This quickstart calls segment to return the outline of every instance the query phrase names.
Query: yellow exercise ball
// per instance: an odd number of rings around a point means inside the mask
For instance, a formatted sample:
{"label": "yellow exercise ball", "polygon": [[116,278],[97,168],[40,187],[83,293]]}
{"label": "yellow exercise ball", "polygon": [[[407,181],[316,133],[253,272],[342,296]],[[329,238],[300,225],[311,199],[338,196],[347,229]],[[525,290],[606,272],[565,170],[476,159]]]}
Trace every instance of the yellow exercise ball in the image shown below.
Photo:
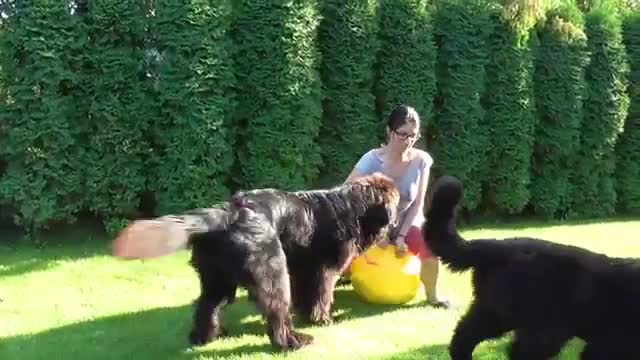
{"label": "yellow exercise ball", "polygon": [[364,253],[354,259],[350,267],[350,277],[353,288],[357,295],[367,302],[375,304],[390,304],[395,305],[407,303],[415,298],[422,286],[420,278],[420,260],[414,255],[408,252],[399,258],[396,254],[396,246],[376,246],[370,248]]}

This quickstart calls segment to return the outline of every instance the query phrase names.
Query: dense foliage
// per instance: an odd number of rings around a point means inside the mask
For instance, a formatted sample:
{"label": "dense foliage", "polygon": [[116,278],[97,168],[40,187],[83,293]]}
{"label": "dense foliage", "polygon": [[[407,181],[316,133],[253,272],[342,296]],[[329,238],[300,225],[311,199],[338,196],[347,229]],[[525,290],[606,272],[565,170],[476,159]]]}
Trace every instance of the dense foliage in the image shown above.
{"label": "dense foliage", "polygon": [[320,142],[323,160],[321,180],[323,184],[330,184],[338,179],[345,179],[361,155],[369,148],[378,144],[377,140],[382,133],[376,126],[377,118],[374,95],[371,90],[374,83],[374,64],[376,60],[379,43],[377,38],[378,32],[377,1],[371,0],[323,0],[321,11],[323,19],[319,27],[319,43],[322,59],[321,75],[324,90],[323,112],[320,136]]}
{"label": "dense foliage", "polygon": [[322,106],[321,102],[320,55],[317,45],[317,29],[319,21],[319,11],[317,2],[313,0],[278,0],[263,2],[243,0],[235,3],[236,11],[233,27],[233,37],[236,49],[234,56],[236,64],[235,72],[239,82],[238,111],[233,125],[239,129],[238,146],[234,148],[238,155],[237,174],[238,186],[246,188],[263,187],[277,187],[293,189],[301,189],[316,179],[321,161],[320,148],[317,141],[321,122]]}
{"label": "dense foliage", "polygon": [[630,69],[628,94],[630,98],[630,105],[624,127],[624,132],[620,135],[616,148],[616,170],[615,175],[617,200],[619,209],[623,211],[636,214],[640,213],[640,9],[626,15],[623,24],[623,36],[628,58]]}
{"label": "dense foliage", "polygon": [[88,52],[90,68],[86,75],[89,82],[86,101],[91,102],[87,116],[90,123],[89,145],[87,151],[89,165],[86,170],[87,187],[86,196],[90,200],[89,209],[106,218],[108,228],[112,230],[121,225],[125,217],[137,214],[143,192],[145,191],[151,150],[148,134],[153,119],[149,117],[150,101],[150,88],[144,67],[145,55],[145,33],[147,24],[143,8],[138,0],[106,0],[96,3],[93,9],[93,25],[90,30],[91,45]]}
{"label": "dense foliage", "polygon": [[30,230],[45,227],[51,222],[75,220],[75,214],[92,199],[86,195],[86,173],[99,165],[88,163],[85,154],[90,148],[87,138],[90,119],[75,110],[79,103],[89,100],[77,95],[83,80],[82,73],[83,54],[87,51],[87,32],[80,18],[68,15],[65,3],[55,0],[31,0],[17,2],[10,18],[4,20],[0,41],[3,101],[0,105],[1,120],[0,155],[7,163],[0,181],[0,202],[12,210],[14,221]]}
{"label": "dense foliage", "polygon": [[536,47],[530,43],[529,32],[520,31],[504,18],[503,11],[494,11],[491,15],[491,23],[494,27],[487,44],[489,51],[489,62],[486,67],[487,75],[483,106],[486,112],[483,122],[490,139],[487,145],[487,157],[485,165],[487,172],[485,179],[489,205],[497,211],[511,214],[521,212],[530,201],[531,166],[530,166],[536,125],[535,116],[535,104],[533,90],[533,53]]}
{"label": "dense foliage", "polygon": [[235,105],[234,82],[231,54],[231,43],[227,34],[230,24],[231,3],[227,1],[189,0],[156,0],[156,18],[153,24],[154,44],[160,57],[157,66],[157,119],[153,124],[156,149],[155,166],[157,173],[150,185],[156,195],[158,213],[167,213],[201,206],[222,200],[228,194],[227,181],[234,155],[230,150],[234,134],[231,121],[232,111]]}
{"label": "dense foliage", "polygon": [[486,80],[485,66],[488,62],[489,52],[487,45],[488,38],[491,33],[491,21],[486,3],[481,0],[453,0],[438,4],[435,22],[435,34],[438,51],[436,67],[437,82],[436,111],[433,127],[433,152],[435,156],[435,168],[439,174],[445,173],[456,176],[465,184],[464,208],[472,210],[479,206],[481,198],[481,186],[486,172],[487,128],[484,123],[485,110],[482,106],[481,97],[485,90]]}
{"label": "dense foliage", "polygon": [[299,189],[340,184],[364,152],[384,141],[384,125],[390,109],[401,102],[415,107],[421,116],[426,149],[435,159],[432,178],[446,173],[460,177],[465,185],[464,214],[532,215],[548,217],[595,216],[640,212],[640,32],[640,15],[627,2],[616,0],[575,3],[570,0],[525,2],[517,0],[278,0],[274,1],[140,0],[64,1],[28,0],[4,3],[0,25],[0,183],[0,216],[31,231],[89,216],[99,219],[113,232],[134,217],[163,214],[216,203],[235,190],[268,187]]}
{"label": "dense foliage", "polygon": [[380,0],[380,51],[377,59],[375,92],[378,112],[380,116],[379,136],[383,141],[384,129],[388,117],[393,108],[400,104],[406,104],[415,107],[421,119],[421,127],[425,130],[433,116],[433,103],[435,92],[435,71],[436,49],[433,37],[433,17],[427,0]]}
{"label": "dense foliage", "polygon": [[606,1],[594,8],[585,16],[585,29],[590,57],[590,61],[585,71],[586,83],[586,94],[584,108],[584,116],[580,134],[580,144],[574,181],[577,187],[572,199],[574,203],[573,210],[578,216],[606,216],[614,214],[617,199],[614,185],[615,157],[614,149],[628,112],[629,98],[626,92],[628,65],[622,37],[621,19]]}
{"label": "dense foliage", "polygon": [[538,122],[535,138],[534,153],[532,167],[531,202],[536,213],[548,218],[566,215],[571,207],[572,189],[572,176],[576,163],[576,154],[579,144],[580,129],[583,118],[583,101],[585,89],[585,81],[584,72],[589,60],[583,28],[583,16],[574,5],[568,5],[550,11],[545,22],[536,30],[540,43],[535,66],[535,87]]}

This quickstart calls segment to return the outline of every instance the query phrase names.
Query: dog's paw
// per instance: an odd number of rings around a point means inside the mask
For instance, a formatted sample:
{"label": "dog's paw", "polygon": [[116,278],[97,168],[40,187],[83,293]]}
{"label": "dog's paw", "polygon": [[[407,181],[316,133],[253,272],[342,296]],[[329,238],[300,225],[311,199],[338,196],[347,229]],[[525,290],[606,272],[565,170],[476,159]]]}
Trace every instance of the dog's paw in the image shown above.
{"label": "dog's paw", "polygon": [[310,322],[315,325],[324,326],[328,326],[333,324],[334,323],[334,319],[331,315],[327,314],[321,314],[317,316],[313,316],[310,318]]}
{"label": "dog's paw", "polygon": [[226,335],[226,331],[221,328],[197,329],[193,328],[189,335],[189,341],[191,345],[195,346],[199,346],[204,345],[214,340],[219,337]]}
{"label": "dog's paw", "polygon": [[213,334],[205,331],[202,331],[192,330],[189,335],[189,341],[191,345],[195,346],[199,346],[204,345],[212,341],[214,338]]}
{"label": "dog's paw", "polygon": [[312,344],[314,340],[313,336],[291,330],[286,330],[286,332],[282,333],[283,337],[277,337],[271,338],[272,344],[276,348],[281,351],[292,351],[297,350],[307,345]]}
{"label": "dog's paw", "polygon": [[312,309],[309,315],[309,322],[315,325],[325,326],[333,324],[334,320],[332,316],[328,310],[321,306],[317,306]]}
{"label": "dog's paw", "polygon": [[311,344],[314,342],[314,337],[310,335],[291,330],[287,339],[288,343],[288,348],[294,350],[298,349]]}

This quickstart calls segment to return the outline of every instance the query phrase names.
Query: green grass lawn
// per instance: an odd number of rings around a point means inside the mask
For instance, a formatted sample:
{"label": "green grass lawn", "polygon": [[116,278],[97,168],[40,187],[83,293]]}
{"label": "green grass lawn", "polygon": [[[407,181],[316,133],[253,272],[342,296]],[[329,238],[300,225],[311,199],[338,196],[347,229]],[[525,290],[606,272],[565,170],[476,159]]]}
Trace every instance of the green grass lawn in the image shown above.
{"label": "green grass lawn", "polygon": [[[457,309],[439,310],[422,306],[419,298],[415,303],[404,306],[375,306],[362,303],[348,286],[337,288],[334,314],[341,316],[336,324],[326,327],[314,327],[299,325],[299,329],[316,336],[316,343],[298,352],[280,354],[272,352],[261,319],[242,291],[237,302],[227,308],[224,320],[231,336],[205,346],[191,349],[187,345],[187,334],[191,324],[191,303],[198,293],[197,279],[187,263],[188,254],[183,252],[173,256],[149,261],[120,261],[109,256],[108,242],[75,235],[81,239],[39,249],[35,246],[0,244],[0,359],[124,359],[129,356],[138,359],[366,359],[449,359],[446,350],[453,328],[470,300],[469,274],[455,276],[443,270],[440,291],[454,302]],[[499,228],[463,228],[465,237],[503,237],[519,235],[537,236],[564,243],[571,243],[616,256],[640,256],[640,221],[618,221],[604,223],[546,226],[532,223],[506,226]],[[483,343],[474,354],[475,359],[506,359],[504,352],[507,339]],[[582,346],[577,340],[563,351],[561,359],[574,359]]]}

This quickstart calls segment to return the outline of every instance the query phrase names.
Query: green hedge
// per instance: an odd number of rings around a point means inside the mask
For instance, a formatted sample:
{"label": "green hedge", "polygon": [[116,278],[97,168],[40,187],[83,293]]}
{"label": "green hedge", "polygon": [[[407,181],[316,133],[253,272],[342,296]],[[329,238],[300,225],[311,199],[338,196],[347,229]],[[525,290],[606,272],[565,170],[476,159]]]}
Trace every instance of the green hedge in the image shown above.
{"label": "green hedge", "polygon": [[616,196],[613,179],[615,168],[614,147],[625,120],[629,103],[629,98],[626,92],[626,79],[628,68],[624,46],[622,40],[621,23],[620,19],[607,3],[603,2],[601,6],[593,8],[586,16],[585,30],[588,40],[588,47],[591,54],[590,62],[586,69],[587,92],[584,107],[584,121],[581,128],[581,144],[575,181],[577,188],[573,197],[575,214],[584,217],[608,216],[615,214]]}
{"label": "green hedge", "polygon": [[317,46],[317,25],[319,21],[319,12],[316,1],[310,0],[287,1],[277,0],[262,2],[251,0],[242,0],[235,3],[235,18],[233,33],[236,49],[234,56],[236,63],[235,71],[239,84],[238,110],[234,125],[240,128],[237,150],[239,160],[236,166],[238,186],[246,188],[275,187],[297,189],[304,187],[317,179],[321,158],[317,140],[321,122],[321,106],[320,55]]}
{"label": "green hedge", "polygon": [[380,51],[377,57],[375,90],[378,114],[380,115],[378,138],[384,140],[387,117],[398,104],[406,104],[414,107],[420,116],[422,129],[426,129],[433,116],[433,104],[436,86],[435,71],[436,49],[433,37],[433,17],[427,0],[380,0]]}
{"label": "green hedge", "polygon": [[324,92],[323,112],[320,136],[320,145],[323,159],[321,183],[327,185],[337,182],[347,177],[360,156],[369,148],[378,145],[376,139],[380,138],[379,123],[375,107],[375,98],[372,91],[374,78],[373,67],[376,59],[378,47],[378,30],[377,1],[371,0],[323,0],[321,10],[322,20],[320,24],[318,44],[321,51],[322,61],[321,73]]}
{"label": "green hedge", "polygon": [[486,110],[484,123],[488,130],[489,139],[487,160],[484,165],[487,169],[486,188],[489,206],[499,213],[513,214],[521,212],[530,199],[531,167],[530,165],[536,125],[533,86],[533,52],[536,46],[530,42],[529,32],[521,30],[504,17],[504,10],[499,8],[491,12],[491,22],[494,27],[487,44],[488,48],[489,62],[486,67],[487,75],[486,81],[487,86],[482,107]]}
{"label": "green hedge", "polygon": [[52,0],[35,0],[16,2],[11,18],[3,20],[3,30],[0,36],[0,54],[3,84],[6,101],[0,103],[3,130],[0,139],[0,156],[8,163],[0,182],[0,199],[5,206],[13,209],[15,223],[23,226],[28,230],[35,230],[47,227],[52,222],[74,222],[76,214],[86,201],[84,174],[93,164],[87,164],[83,152],[86,148],[83,140],[87,135],[87,118],[76,111],[76,105],[81,101],[87,101],[76,92],[82,83],[81,69],[83,52],[86,45],[86,33],[80,18],[69,15],[63,2]]}
{"label": "green hedge", "polygon": [[485,66],[489,57],[487,39],[491,31],[491,21],[488,15],[487,4],[481,0],[453,0],[439,3],[435,19],[435,39],[438,46],[438,53],[436,65],[437,87],[438,91],[435,102],[436,108],[434,123],[430,128],[432,133],[432,151],[435,160],[434,171],[436,175],[445,173],[459,177],[465,185],[465,196],[463,204],[466,209],[472,210],[479,206],[482,194],[481,189],[484,177],[486,149],[487,145],[486,128],[483,124],[485,114],[480,99],[485,90],[486,81]]}
{"label": "green hedge", "polygon": [[586,41],[583,16],[573,3],[551,10],[547,15],[547,20],[536,30],[540,41],[539,52],[536,60],[535,83],[537,114],[539,121],[536,133],[532,168],[531,203],[536,214],[549,218],[565,215],[570,210],[572,195],[572,173],[575,169],[577,152],[579,145],[580,127],[582,123],[585,86],[584,72],[589,60]]}
{"label": "green hedge", "polygon": [[491,0],[373,0],[221,1],[189,0],[167,1],[109,0],[76,2],[77,8],[51,0],[26,0],[6,5],[8,17],[0,22],[0,149],[0,217],[13,217],[15,222],[32,231],[93,212],[113,232],[131,218],[213,204],[233,190],[266,187],[301,189],[340,183],[364,151],[380,143],[389,109],[401,102],[415,106],[422,117],[427,148],[435,160],[433,175],[450,174],[461,177],[466,187],[464,207],[468,216],[490,209],[493,216],[533,213],[550,217],[611,215],[615,212],[640,212],[640,147],[638,97],[638,14],[618,16],[619,1],[589,7],[586,19],[571,0],[562,0],[531,33],[526,33],[540,10],[552,3],[495,2]]}
{"label": "green hedge", "polygon": [[623,37],[629,61],[630,69],[628,94],[630,98],[630,105],[623,132],[620,136],[616,149],[616,173],[615,173],[618,208],[623,212],[640,214],[640,9],[624,16],[623,27]]}
{"label": "green hedge", "polygon": [[91,123],[91,134],[88,152],[90,164],[86,174],[88,186],[87,193],[89,209],[105,218],[107,228],[111,231],[118,229],[126,217],[137,216],[142,194],[146,189],[152,150],[148,135],[152,119],[148,111],[153,108],[151,88],[147,80],[145,65],[145,35],[147,24],[142,3],[136,0],[104,0],[93,4],[93,26],[90,35],[93,40],[89,54],[91,63],[91,87],[87,99],[91,104],[88,116]]}
{"label": "green hedge", "polygon": [[230,27],[231,1],[187,0],[157,0],[154,19],[151,32],[160,57],[157,67],[158,83],[157,107],[158,115],[153,123],[156,152],[155,165],[156,173],[150,186],[156,196],[157,213],[165,214],[218,202],[228,194],[227,181],[234,155],[231,151],[233,136],[231,117],[235,104],[234,88],[235,84],[231,55],[231,43],[227,33]]}

